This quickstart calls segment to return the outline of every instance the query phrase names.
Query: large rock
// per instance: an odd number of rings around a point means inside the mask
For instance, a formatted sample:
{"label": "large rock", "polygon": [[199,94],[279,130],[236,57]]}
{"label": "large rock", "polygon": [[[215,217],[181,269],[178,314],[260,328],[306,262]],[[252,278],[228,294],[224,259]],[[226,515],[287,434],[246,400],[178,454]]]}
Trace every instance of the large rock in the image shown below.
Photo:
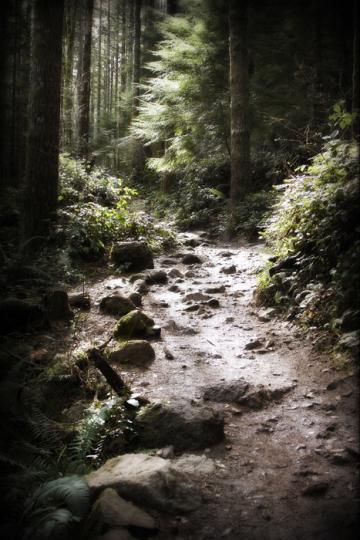
{"label": "large rock", "polygon": [[137,504],[147,507],[169,512],[189,511],[195,509],[201,505],[201,497],[196,487],[189,477],[174,469],[170,461],[156,456],[150,456],[146,454],[127,454],[109,460],[96,471],[89,474],[85,478],[92,492],[98,492],[109,487],[113,488],[124,498]]}
{"label": "large rock", "polygon": [[112,250],[111,255],[111,259],[116,265],[124,267],[128,272],[137,272],[149,268],[154,268],[153,258],[152,253],[146,242],[140,241],[134,241],[130,242],[122,242],[115,245]]}
{"label": "large rock", "polygon": [[223,418],[220,414],[208,407],[201,405],[195,405],[186,400],[180,399],[169,404],[163,403],[150,404],[145,407],[138,413],[136,421],[137,428],[141,444],[152,448],[173,445],[177,450],[196,449],[205,448],[221,441],[224,436],[224,422]]}
{"label": "large rock", "polygon": [[126,527],[130,526],[139,527],[146,529],[155,529],[156,526],[154,518],[137,506],[119,496],[117,492],[112,488],[106,488],[101,494],[95,503],[92,512],[98,523],[112,528],[117,527]]}
{"label": "large rock", "polygon": [[117,338],[122,338],[127,339],[139,337],[157,337],[160,333],[159,329],[154,326],[154,320],[141,311],[137,310],[133,310],[119,320],[114,329],[114,336]]}
{"label": "large rock", "polygon": [[109,355],[109,361],[118,363],[134,365],[138,367],[144,367],[154,361],[155,357],[155,352],[152,346],[147,341],[141,340],[135,340],[126,342],[110,352]]}
{"label": "large rock", "polygon": [[136,309],[136,305],[130,299],[123,296],[119,294],[114,294],[105,297],[101,299],[100,306],[100,310],[106,313],[117,316],[123,316]]}
{"label": "large rock", "polygon": [[285,385],[273,388],[269,388],[262,385],[254,386],[242,379],[234,381],[221,382],[205,388],[203,392],[203,398],[209,401],[240,404],[252,409],[260,409],[265,407],[270,403],[280,399],[294,388],[294,385]]}

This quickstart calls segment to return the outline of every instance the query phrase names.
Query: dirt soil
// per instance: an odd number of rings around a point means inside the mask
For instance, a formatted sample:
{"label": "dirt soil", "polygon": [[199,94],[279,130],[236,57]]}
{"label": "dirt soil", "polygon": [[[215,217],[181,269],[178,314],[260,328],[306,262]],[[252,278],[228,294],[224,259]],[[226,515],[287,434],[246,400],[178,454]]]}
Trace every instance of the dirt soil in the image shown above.
{"label": "dirt soil", "polygon": [[[358,420],[358,387],[356,375],[335,365],[332,357],[316,352],[313,342],[315,335],[303,333],[291,323],[275,317],[262,317],[262,309],[254,304],[253,297],[257,270],[267,256],[262,244],[219,243],[208,241],[205,234],[186,234],[181,239],[186,242],[200,243],[194,248],[184,246],[159,258],[155,267],[167,270],[177,267],[186,277],[170,278],[168,285],[153,285],[143,301],[143,308],[162,329],[162,338],[153,342],[157,357],[149,369],[121,368],[119,372],[133,390],[152,400],[180,397],[201,400],[203,388],[219,382],[242,378],[251,383],[260,384],[272,389],[291,384],[294,388],[282,398],[257,411],[249,410],[233,404],[210,404],[224,412],[226,437],[223,443],[200,452],[215,460],[216,472],[203,483],[204,505],[199,509],[185,516],[160,516],[161,531],[153,538],[157,540],[213,540],[217,539],[240,540],[349,540],[357,537],[359,498],[357,469],[359,453]],[[105,341],[111,335],[115,318],[101,314],[94,306],[90,313],[82,318],[71,338],[71,347]],[[109,276],[86,285],[95,307],[106,293],[130,289],[127,278]],[[190,293],[205,293],[206,289],[222,285],[225,291],[208,295],[219,300],[220,307],[203,306],[200,301],[184,302],[184,296]],[[203,260],[202,264],[187,266],[181,263],[181,254],[193,252]],[[246,346],[253,339],[261,342],[255,350]],[[222,270],[236,266],[235,273],[226,273]],[[194,311],[186,309],[193,304],[199,304],[199,309]],[[175,284],[178,290],[168,290]],[[311,494],[303,493],[308,488]]]}

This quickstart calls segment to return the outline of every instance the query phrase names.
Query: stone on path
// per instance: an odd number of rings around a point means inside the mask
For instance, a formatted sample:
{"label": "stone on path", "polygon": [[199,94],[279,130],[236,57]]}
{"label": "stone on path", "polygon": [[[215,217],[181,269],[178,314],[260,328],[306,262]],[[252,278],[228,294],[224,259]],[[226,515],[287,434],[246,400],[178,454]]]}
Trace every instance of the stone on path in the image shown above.
{"label": "stone on path", "polygon": [[237,269],[235,265],[230,265],[232,266],[224,267],[220,270],[225,274],[235,274],[237,271]]}
{"label": "stone on path", "polygon": [[205,289],[205,293],[210,294],[218,294],[223,293],[227,290],[226,289],[224,285],[219,285],[221,286],[212,286]]}
{"label": "stone on path", "polygon": [[100,305],[100,310],[108,314],[116,316],[123,316],[134,310],[136,306],[134,304],[131,299],[125,297],[119,294],[112,294],[101,299]]}
{"label": "stone on path", "polygon": [[260,310],[257,314],[258,319],[263,322],[267,322],[271,320],[276,314],[276,309],[270,307],[265,309]]}
{"label": "stone on path", "polygon": [[89,310],[91,305],[91,299],[89,293],[85,292],[83,293],[74,293],[69,295],[69,303],[71,307],[85,310]]}
{"label": "stone on path", "polygon": [[183,277],[183,273],[179,270],[177,268],[173,268],[169,271],[168,275],[172,278],[181,278]]}
{"label": "stone on path", "polygon": [[201,405],[194,405],[190,401],[183,399],[179,399],[169,403],[160,403],[150,404],[142,409],[137,415],[136,424],[141,444],[151,448],[172,445],[178,450],[196,449],[205,448],[221,441],[224,436],[224,422],[223,418],[220,414],[208,407]]}
{"label": "stone on path", "polygon": [[192,293],[189,293],[184,296],[183,300],[184,302],[191,301],[199,302],[200,301],[207,301],[211,299],[212,298],[208,295],[204,294],[200,292],[196,292]]}
{"label": "stone on path", "polygon": [[96,517],[96,521],[102,525],[106,525],[113,528],[116,527],[126,527],[130,526],[139,527],[146,529],[156,529],[155,519],[152,516],[142,509],[118,495],[117,491],[112,488],[106,488],[101,494],[93,506],[92,513]]}
{"label": "stone on path", "polygon": [[238,402],[244,396],[247,391],[249,387],[249,383],[242,379],[235,381],[223,382],[210,386],[205,389],[203,393],[203,398],[206,400],[216,402]]}
{"label": "stone on path", "polygon": [[132,340],[120,345],[109,353],[109,361],[124,364],[128,364],[132,366],[145,367],[155,360],[155,352],[152,346],[146,340]]}
{"label": "stone on path", "polygon": [[134,241],[130,242],[121,242],[114,245],[111,254],[111,260],[118,266],[122,266],[129,272],[136,272],[155,267],[154,266],[152,253],[147,243],[143,241]]}
{"label": "stone on path", "polygon": [[173,467],[171,460],[167,460],[160,457],[140,454],[126,454],[109,460],[97,470],[87,475],[85,479],[92,493],[98,492],[108,487],[114,488],[120,496],[139,505],[167,512],[178,512],[194,510],[201,505],[202,499],[196,485],[188,475],[184,475]]}
{"label": "stone on path", "polygon": [[152,270],[146,275],[145,279],[146,283],[151,284],[165,284],[168,282],[168,278],[167,273],[163,270]]}
{"label": "stone on path", "polygon": [[205,388],[203,392],[203,398],[209,401],[240,404],[252,409],[260,409],[267,406],[271,402],[279,400],[295,387],[292,385],[286,385],[274,388],[268,388],[262,385],[253,386],[243,379],[234,381],[225,381]]}
{"label": "stone on path", "polygon": [[154,320],[141,311],[139,310],[133,310],[119,320],[114,329],[114,336],[117,338],[129,339],[139,337],[158,337],[160,334],[160,329],[154,326]]}
{"label": "stone on path", "polygon": [[202,260],[196,255],[192,253],[187,253],[189,254],[186,254],[182,257],[181,262],[186,265],[199,264],[203,263],[202,262]]}

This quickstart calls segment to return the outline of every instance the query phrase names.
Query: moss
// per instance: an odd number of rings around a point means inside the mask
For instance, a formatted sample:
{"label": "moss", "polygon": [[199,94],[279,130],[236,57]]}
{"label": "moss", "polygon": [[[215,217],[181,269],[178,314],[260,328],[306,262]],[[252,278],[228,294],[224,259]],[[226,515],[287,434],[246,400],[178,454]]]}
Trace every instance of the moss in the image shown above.
{"label": "moss", "polygon": [[154,325],[154,321],[149,317],[142,312],[137,310],[134,310],[129,313],[121,318],[117,323],[114,329],[114,334],[115,338],[123,338],[128,339],[131,337],[142,337],[146,335],[149,328],[150,328]]}

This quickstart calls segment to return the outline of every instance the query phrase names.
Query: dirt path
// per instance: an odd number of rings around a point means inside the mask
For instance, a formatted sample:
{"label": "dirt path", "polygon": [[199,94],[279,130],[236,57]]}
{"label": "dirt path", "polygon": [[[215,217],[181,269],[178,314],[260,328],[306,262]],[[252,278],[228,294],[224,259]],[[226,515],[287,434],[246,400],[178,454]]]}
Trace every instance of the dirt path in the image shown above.
{"label": "dirt path", "polygon": [[[180,263],[179,253],[169,254],[158,259],[156,266],[163,269],[177,268],[184,276],[170,279],[168,285],[154,285],[144,299],[144,311],[152,316],[162,328],[162,339],[153,343],[157,358],[148,371],[126,369],[120,372],[133,390],[151,399],[171,399],[179,396],[201,400],[202,389],[214,383],[242,378],[251,383],[260,384],[272,389],[291,384],[294,388],[281,399],[258,411],[250,411],[233,404],[213,404],[225,413],[225,442],[204,452],[216,461],[216,471],[204,486],[205,502],[200,509],[185,517],[163,519],[162,530],[154,539],[213,540],[223,538],[231,540],[269,540],[354,539],[359,496],[357,479],[358,439],[357,386],[355,377],[341,371],[332,365],[331,359],[313,352],[311,341],[288,323],[275,318],[261,317],[261,310],[251,302],[256,280],[255,271],[266,255],[262,245],[222,245],[201,242],[195,248],[185,247],[178,251],[195,253],[202,258],[202,264],[188,267]],[[76,341],[92,340],[97,336],[102,342],[113,326],[113,319],[96,313],[85,319],[81,333],[76,334]],[[128,287],[126,281],[120,278],[108,278],[92,285],[90,292],[95,304],[107,292]],[[201,298],[185,302],[186,294],[201,293],[219,299],[220,307],[203,306]],[[181,239],[197,244],[198,236],[187,234]],[[248,350],[247,343],[258,339],[261,343],[256,349]],[[224,292],[206,293],[207,288],[222,287]],[[310,487],[315,493],[304,496],[303,491]],[[236,269],[235,273],[225,273],[233,264]],[[200,309],[191,308],[198,303]]]}

